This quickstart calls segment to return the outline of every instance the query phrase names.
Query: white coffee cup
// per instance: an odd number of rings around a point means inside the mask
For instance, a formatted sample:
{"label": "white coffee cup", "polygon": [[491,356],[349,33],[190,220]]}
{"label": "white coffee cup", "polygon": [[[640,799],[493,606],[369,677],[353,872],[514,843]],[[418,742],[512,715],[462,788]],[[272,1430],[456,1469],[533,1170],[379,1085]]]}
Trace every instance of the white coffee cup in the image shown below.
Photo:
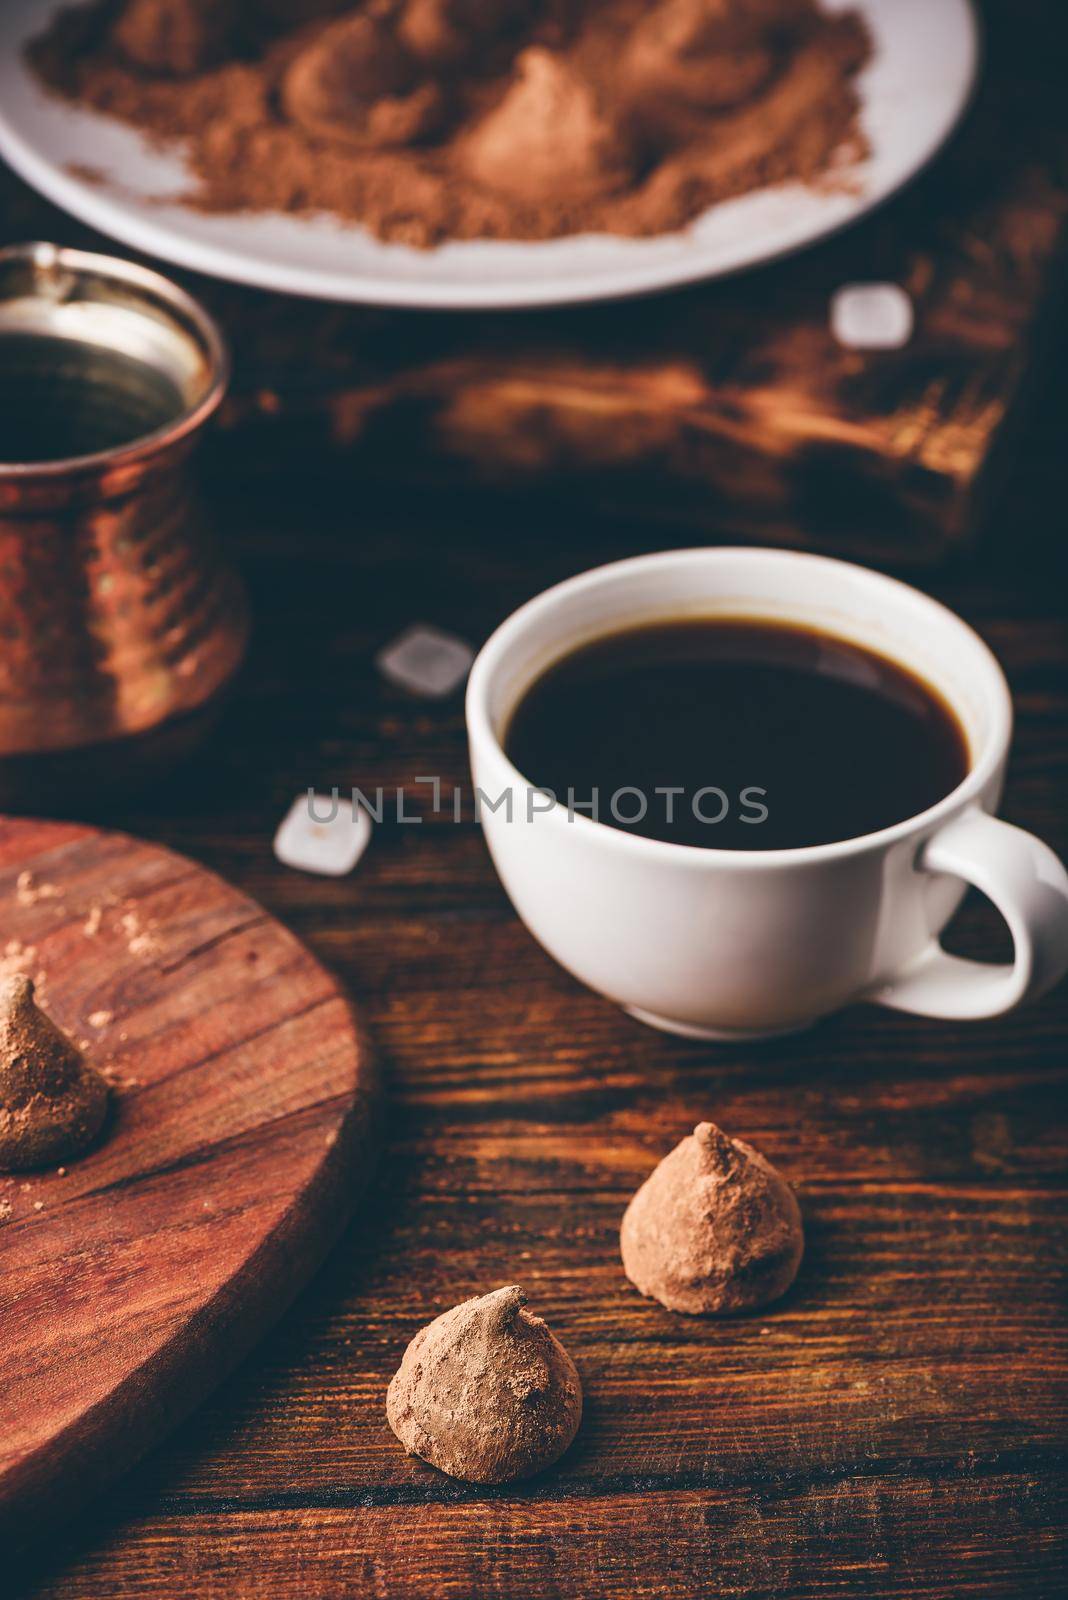
{"label": "white coffee cup", "polygon": [[[1035,837],[994,817],[1001,795],[1012,726],[1011,696],[999,665],[982,640],[955,614],[907,585],[849,563],[774,549],[710,548],[656,554],[610,564],[560,584],[522,606],[490,637],[472,668],[465,705],[476,799],[495,866],[521,919],[547,950],[575,976],[653,1026],[700,1038],[741,1040],[797,1029],[849,1003],[864,1000],[937,1018],[970,1019],[998,1015],[1044,992],[1068,970],[1068,875],[1056,855]],[[836,634],[900,662],[936,688],[954,709],[968,740],[971,766],[962,782],[929,810],[875,833],[814,847],[767,851],[707,849],[646,838],[592,819],[532,788],[539,774],[520,775],[501,748],[509,717],[525,690],[555,661],[597,636],[650,621],[720,615],[789,620]],[[945,953],[938,939],[971,883],[991,899],[1012,930],[1015,958],[1007,965],[974,962]]]}

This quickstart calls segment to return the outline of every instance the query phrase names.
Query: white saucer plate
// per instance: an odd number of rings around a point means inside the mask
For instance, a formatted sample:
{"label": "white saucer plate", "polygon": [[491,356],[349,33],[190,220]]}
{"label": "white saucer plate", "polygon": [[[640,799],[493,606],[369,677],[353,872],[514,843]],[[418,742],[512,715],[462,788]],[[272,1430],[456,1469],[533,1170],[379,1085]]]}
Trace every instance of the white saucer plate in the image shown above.
{"label": "white saucer plate", "polygon": [[57,0],[4,0],[4,36],[0,51],[0,155],[32,186],[76,218],[135,249],[186,268],[254,286],[324,299],[411,307],[468,309],[543,306],[616,298],[720,276],[791,252],[849,224],[897,190],[935,155],[961,116],[976,77],[979,54],[978,31],[970,0],[823,0],[827,8],[861,10],[875,39],[874,58],[859,80],[870,157],[850,170],[848,186],[820,191],[798,183],[777,185],[710,208],[684,231],[639,241],[594,233],[539,243],[484,241],[450,243],[428,251],[383,243],[362,228],[330,218],[264,214],[208,215],[181,202],[192,183],[179,153],[152,148],[136,131],[109,117],[76,109],[42,89],[26,65],[22,46],[43,30],[58,7]]}

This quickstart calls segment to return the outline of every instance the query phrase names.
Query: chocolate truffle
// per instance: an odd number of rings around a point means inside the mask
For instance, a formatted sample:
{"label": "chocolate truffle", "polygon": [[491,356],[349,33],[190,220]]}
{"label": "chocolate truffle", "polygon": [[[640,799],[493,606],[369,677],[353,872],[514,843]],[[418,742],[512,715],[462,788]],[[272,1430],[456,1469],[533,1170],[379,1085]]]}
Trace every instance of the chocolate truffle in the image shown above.
{"label": "chocolate truffle", "polygon": [[320,32],[294,57],[283,78],[280,99],[287,117],[311,135],[361,148],[382,148],[415,142],[429,132],[442,113],[442,96],[436,83],[420,80],[420,66],[402,46],[386,22],[363,12],[343,17]]}
{"label": "chocolate truffle", "polygon": [[668,142],[689,137],[706,125],[710,109],[737,106],[751,98],[772,73],[775,59],[757,14],[749,7],[709,5],[707,0],[670,0],[648,12],[634,30],[621,60],[621,86],[639,125],[645,132]]}
{"label": "chocolate truffle", "polygon": [[164,76],[185,77],[218,64],[224,57],[232,32],[235,8],[234,0],[131,0],[118,19],[114,33],[116,43],[129,60],[150,72]]}
{"label": "chocolate truffle", "polygon": [[574,1363],[542,1319],[523,1309],[527,1298],[521,1288],[512,1285],[466,1301],[436,1318],[414,1336],[389,1387],[386,1410],[390,1426],[407,1450],[454,1477],[478,1483],[499,1483],[528,1477],[560,1458],[576,1434],[582,1411],[581,1385]]}
{"label": "chocolate truffle", "polygon": [[22,974],[9,977],[0,988],[0,1170],[21,1170],[69,1159],[92,1141],[103,1125],[109,1092],[105,1081],[67,1037],[35,1003],[33,982]]}
{"label": "chocolate truffle", "polygon": [[466,56],[476,54],[522,16],[527,8],[523,0],[406,0],[398,24],[398,36],[415,55],[433,68],[451,68]]}
{"label": "chocolate truffle", "polygon": [[803,1233],[799,1209],[793,1191],[776,1169],[750,1145],[728,1136],[711,1122],[702,1122],[661,1161],[629,1203],[621,1227],[621,1251],[626,1276],[645,1295],[656,1299],[669,1310],[695,1314],[719,1314],[750,1310],[782,1295],[795,1278],[803,1252]]}
{"label": "chocolate truffle", "polygon": [[549,195],[570,202],[613,191],[628,179],[629,163],[622,137],[598,102],[593,89],[563,58],[544,48],[532,46],[518,54],[512,86],[467,137],[462,159],[468,174],[479,182],[531,205]]}

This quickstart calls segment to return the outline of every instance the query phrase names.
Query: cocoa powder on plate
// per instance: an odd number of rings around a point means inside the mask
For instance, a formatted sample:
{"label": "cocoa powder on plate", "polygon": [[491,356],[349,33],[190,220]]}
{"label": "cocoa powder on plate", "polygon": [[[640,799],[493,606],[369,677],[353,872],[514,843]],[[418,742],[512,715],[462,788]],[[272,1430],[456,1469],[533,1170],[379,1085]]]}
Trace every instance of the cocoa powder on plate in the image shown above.
{"label": "cocoa powder on plate", "polygon": [[776,182],[842,183],[865,150],[855,79],[871,53],[868,33],[857,13],[824,11],[817,0],[453,0],[368,0],[363,6],[318,0],[97,0],[62,12],[28,50],[33,67],[48,87],[75,103],[121,118],[164,146],[181,145],[192,178],[187,200],[208,212],[323,212],[361,223],[383,239],[428,247],[449,239],[544,239],[591,230],[638,237],[679,229],[712,204]]}

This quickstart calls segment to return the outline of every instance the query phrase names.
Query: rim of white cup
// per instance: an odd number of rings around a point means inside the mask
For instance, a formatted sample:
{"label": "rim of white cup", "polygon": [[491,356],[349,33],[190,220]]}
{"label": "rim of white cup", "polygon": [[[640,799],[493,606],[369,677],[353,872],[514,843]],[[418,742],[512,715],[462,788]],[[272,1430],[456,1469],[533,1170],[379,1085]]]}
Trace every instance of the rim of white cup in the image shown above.
{"label": "rim of white cup", "polygon": [[[933,623],[951,628],[984,663],[990,682],[991,717],[984,743],[960,783],[928,809],[876,831],[818,845],[773,849],[730,849],[654,839],[569,811],[558,799],[551,809],[537,812],[539,820],[592,830],[603,845],[641,854],[651,861],[685,860],[723,869],[731,866],[769,870],[821,860],[839,859],[886,847],[913,834],[925,835],[961,806],[978,799],[1010,744],[1013,720],[1011,696],[1003,670],[984,639],[954,611],[908,583],[850,561],[779,547],[733,545],[684,548],[631,557],[598,566],[553,585],[518,607],[494,631],[479,652],[470,671],[465,701],[465,714],[470,743],[488,743],[509,774],[509,783],[536,790],[537,782],[521,773],[507,756],[489,714],[489,693],[503,657],[522,635],[569,597],[598,587],[610,576],[692,561],[695,557],[714,561],[739,559],[768,565],[821,566],[829,572],[846,571],[877,589],[886,590],[929,612]],[[890,657],[916,675],[918,671],[904,651]],[[958,705],[944,693],[958,722],[963,720]],[[541,670],[570,653],[565,645]],[[789,621],[788,612],[775,618]],[[760,616],[759,609],[745,615]]]}

